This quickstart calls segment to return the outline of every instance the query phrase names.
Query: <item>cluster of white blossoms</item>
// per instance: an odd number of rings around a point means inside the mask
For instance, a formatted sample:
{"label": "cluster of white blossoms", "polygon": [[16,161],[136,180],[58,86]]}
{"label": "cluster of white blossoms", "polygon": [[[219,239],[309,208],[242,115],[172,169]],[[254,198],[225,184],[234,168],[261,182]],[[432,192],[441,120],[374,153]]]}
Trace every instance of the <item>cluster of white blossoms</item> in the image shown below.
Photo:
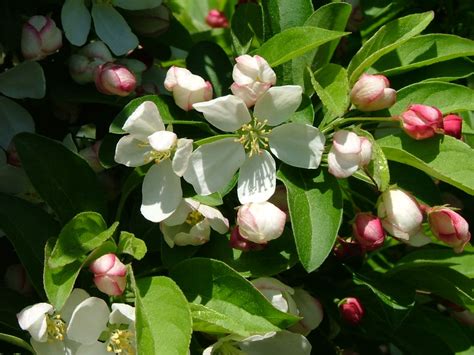
{"label": "cluster of white blossoms", "polygon": [[112,312],[105,301],[96,297],[90,297],[88,293],[81,289],[74,289],[61,310],[57,310],[51,305],[47,303],[40,303],[29,306],[22,310],[17,316],[20,327],[30,333],[32,346],[38,355],[61,355],[65,354],[88,355],[108,355],[112,353],[126,355],[136,354],[135,324],[135,308],[129,305],[120,303],[111,304]]}

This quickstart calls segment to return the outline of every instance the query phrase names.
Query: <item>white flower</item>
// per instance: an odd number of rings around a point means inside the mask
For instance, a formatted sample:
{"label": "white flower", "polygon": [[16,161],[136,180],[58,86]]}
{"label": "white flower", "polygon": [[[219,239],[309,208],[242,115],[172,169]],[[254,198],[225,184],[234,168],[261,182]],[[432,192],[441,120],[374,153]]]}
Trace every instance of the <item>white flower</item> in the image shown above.
{"label": "white flower", "polygon": [[276,84],[276,75],[265,59],[257,55],[253,56],[243,55],[236,58],[236,65],[234,66],[232,75],[234,82],[231,86],[231,90],[233,94],[241,98],[246,103],[247,107],[253,106],[258,99],[272,86]]}
{"label": "white flower", "polygon": [[193,107],[204,114],[205,119],[219,129],[226,132],[236,132],[239,138],[226,138],[201,146],[192,153],[188,168],[184,175],[185,180],[191,184],[199,195],[208,195],[226,187],[235,173],[240,168],[238,184],[238,197],[242,204],[265,201],[274,194],[276,182],[276,163],[267,148],[280,160],[292,166],[310,169],[315,169],[319,166],[325,142],[324,135],[315,127],[300,123],[285,123],[298,108],[302,98],[302,90],[300,86],[283,86],[270,88],[256,102],[252,116],[243,100],[233,95],[229,95],[205,102],[194,104]]}
{"label": "white flower", "polygon": [[[107,329],[106,325],[110,314],[107,304],[101,298],[91,297],[82,289],[74,289],[63,307],[60,311],[55,310],[53,306],[47,303],[40,303],[27,307],[20,312],[17,316],[20,327],[30,333],[32,345],[38,355],[48,355],[76,353],[83,346],[94,346],[102,332]],[[89,354],[97,354],[95,353],[89,352]]]}
{"label": "white flower", "polygon": [[367,138],[359,136],[353,132],[345,130],[339,130],[334,134],[333,141],[333,145],[328,155],[329,172],[339,178],[344,178],[349,176],[356,172],[360,167],[364,167],[370,162],[372,153],[372,144]]}
{"label": "white flower", "polygon": [[122,354],[137,354],[136,345],[135,318],[135,308],[129,305],[120,303],[115,303],[111,305],[112,311],[109,318],[109,338],[106,344],[106,348],[109,354],[111,353]]}
{"label": "white flower", "polygon": [[166,130],[159,112],[155,104],[149,100],[140,105],[126,121],[122,129],[129,134],[121,138],[116,146],[115,161],[130,167],[135,167],[154,162],[146,174],[142,188],[143,198],[141,208],[141,212],[145,218],[153,222],[159,222],[170,216],[178,207],[182,199],[182,192],[180,179],[187,167],[192,150],[192,139],[178,139],[175,133]]}
{"label": "white flower", "polygon": [[218,209],[208,206],[189,198],[181,200],[183,201],[172,215],[159,224],[166,242],[171,248],[175,245],[181,246],[190,245],[201,245],[209,241],[210,233],[211,228],[221,234],[227,233],[229,226],[229,222],[221,213]]}

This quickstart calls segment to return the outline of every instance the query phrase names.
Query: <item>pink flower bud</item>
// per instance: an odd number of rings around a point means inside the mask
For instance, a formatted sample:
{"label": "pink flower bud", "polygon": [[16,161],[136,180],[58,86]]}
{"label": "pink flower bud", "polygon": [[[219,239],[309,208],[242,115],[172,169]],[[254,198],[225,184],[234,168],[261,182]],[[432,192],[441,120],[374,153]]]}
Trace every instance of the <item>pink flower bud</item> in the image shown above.
{"label": "pink flower bud", "polygon": [[358,213],[355,218],[353,226],[353,230],[354,236],[361,245],[364,250],[369,251],[375,250],[379,248],[383,245],[385,238],[385,233],[382,226],[381,220],[377,217],[369,213]]}
{"label": "pink flower bud", "polygon": [[213,91],[211,84],[199,76],[192,74],[188,69],[172,66],[168,71],[164,83],[164,85],[167,90],[172,92],[176,105],[186,111],[191,110],[194,103],[206,101],[212,99]]}
{"label": "pink flower bud", "polygon": [[22,54],[26,60],[40,60],[57,51],[62,45],[62,34],[61,30],[57,28],[55,23],[51,18],[37,15],[30,18],[24,25],[22,30],[21,45]]}
{"label": "pink flower bud", "polygon": [[267,244],[261,244],[255,243],[242,237],[240,234],[238,226],[236,226],[232,229],[230,237],[229,244],[232,248],[237,249],[243,251],[255,251],[262,250],[266,248]]}
{"label": "pink flower bud", "polygon": [[216,9],[211,9],[206,17],[206,22],[210,27],[215,28],[227,28],[229,25],[228,20],[224,12],[219,11]]}
{"label": "pink flower bud", "polygon": [[90,43],[83,47],[75,54],[73,54],[69,60],[69,71],[71,76],[76,83],[82,84],[94,81],[94,75],[98,66],[107,62],[111,62],[114,60],[107,46],[102,41],[97,41]]}
{"label": "pink flower bud", "polygon": [[21,294],[25,295],[31,293],[33,289],[31,284],[28,278],[25,268],[20,264],[13,264],[8,267],[5,273],[5,285],[9,288],[16,291]]}
{"label": "pink flower bud", "polygon": [[237,223],[241,236],[253,242],[261,244],[280,237],[284,230],[286,219],[286,214],[270,202],[262,202],[258,203],[249,203],[241,206],[238,211],[237,216]]}
{"label": "pink flower bud", "polygon": [[115,254],[111,253],[102,256],[90,264],[90,271],[94,273],[94,283],[101,292],[111,296],[116,296],[120,295],[124,292],[126,285],[126,280],[127,270],[125,265],[119,260]]}
{"label": "pink flower bud", "polygon": [[113,63],[106,63],[98,66],[95,72],[95,84],[98,91],[104,94],[111,95],[126,96],[133,92],[136,86],[136,79],[133,73],[129,69],[122,65],[118,65]]}
{"label": "pink flower bud", "polygon": [[420,140],[432,137],[439,131],[442,126],[442,113],[435,107],[417,104],[415,104],[408,107],[408,109],[400,115],[404,131],[411,137],[417,140]]}
{"label": "pink flower bud", "polygon": [[339,309],[341,316],[345,322],[351,325],[355,326],[359,324],[362,320],[365,313],[365,310],[360,301],[356,298],[352,297],[348,297],[343,300],[339,303]]}
{"label": "pink flower bud", "polygon": [[466,220],[456,212],[447,207],[437,206],[432,208],[428,214],[428,218],[431,230],[438,239],[451,246],[452,246],[455,252],[459,253],[463,251],[465,245],[470,241],[471,235],[469,231],[469,226]]}
{"label": "pink flower bud", "polygon": [[443,129],[445,134],[448,135],[452,136],[458,139],[461,139],[462,135],[462,127],[463,119],[460,117],[456,115],[451,114],[443,118]]}
{"label": "pink flower bud", "polygon": [[396,91],[389,87],[390,83],[386,77],[382,75],[375,75],[363,74],[353,87],[350,95],[352,103],[361,111],[376,111],[391,107],[396,102]]}
{"label": "pink flower bud", "polygon": [[357,242],[350,239],[346,240],[338,236],[337,242],[333,250],[334,255],[340,260],[344,260],[356,257],[360,257],[363,253],[361,245]]}

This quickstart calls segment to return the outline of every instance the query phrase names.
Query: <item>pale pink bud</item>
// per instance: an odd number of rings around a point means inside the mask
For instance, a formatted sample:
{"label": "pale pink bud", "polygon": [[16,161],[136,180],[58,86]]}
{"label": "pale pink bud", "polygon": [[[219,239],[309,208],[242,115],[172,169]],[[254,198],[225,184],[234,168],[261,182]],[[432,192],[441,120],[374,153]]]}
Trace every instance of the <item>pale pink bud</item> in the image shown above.
{"label": "pale pink bud", "polygon": [[346,130],[339,130],[334,135],[333,140],[333,144],[328,155],[329,172],[339,178],[344,178],[349,176],[356,172],[359,168],[363,168],[370,162],[372,154],[372,143],[367,138],[358,136],[354,133]]}
{"label": "pale pink bud", "polygon": [[124,292],[126,285],[126,280],[127,270],[125,265],[119,260],[115,254],[111,253],[102,256],[90,264],[90,271],[94,273],[94,283],[101,292],[111,296],[116,296],[120,295]]}
{"label": "pale pink bud", "polygon": [[470,241],[471,235],[469,231],[469,226],[466,220],[456,212],[447,207],[437,206],[432,208],[428,214],[428,218],[431,230],[438,239],[451,246],[452,246],[455,252],[459,253],[463,251],[465,245]]}
{"label": "pale pink bud", "polygon": [[222,12],[216,9],[211,9],[206,17],[206,22],[210,27],[215,28],[225,28],[229,26],[228,20],[224,12]]}
{"label": "pale pink bud", "polygon": [[294,289],[294,293],[292,296],[296,304],[298,311],[298,316],[303,318],[297,323],[288,329],[292,331],[307,336],[311,331],[319,326],[323,319],[324,313],[323,308],[319,300],[313,297],[306,291],[302,289]]}
{"label": "pale pink bud", "polygon": [[237,223],[241,236],[253,242],[261,244],[280,237],[284,230],[286,219],[286,214],[270,202],[262,202],[258,203],[249,203],[241,206],[238,211],[237,216]]}
{"label": "pale pink bud", "polygon": [[107,62],[112,62],[114,59],[105,43],[100,41],[96,41],[90,43],[83,47],[75,54],[73,54],[69,60],[69,71],[71,76],[76,83],[82,84],[94,81],[94,75],[98,66]]}
{"label": "pale pink bud", "polygon": [[266,248],[267,244],[261,244],[255,243],[242,237],[240,234],[238,226],[235,226],[231,231],[229,243],[230,247],[243,251],[255,251],[262,250]]}
{"label": "pale pink bud", "polygon": [[126,96],[133,92],[136,86],[136,79],[133,73],[129,69],[124,66],[111,63],[108,63],[98,66],[95,72],[95,84],[98,91],[104,94],[111,95]]}
{"label": "pale pink bud", "polygon": [[445,134],[448,135],[452,136],[458,139],[461,139],[462,135],[462,127],[463,119],[460,117],[456,115],[451,114],[443,118],[443,129]]}
{"label": "pale pink bud", "polygon": [[364,250],[370,251],[375,250],[379,248],[383,245],[385,238],[385,233],[382,226],[381,220],[377,217],[369,213],[358,213],[355,218],[353,226],[353,230],[354,236],[361,245]]}
{"label": "pale pink bud", "polygon": [[211,84],[200,76],[192,74],[188,69],[172,66],[168,71],[164,83],[164,85],[167,90],[172,92],[176,105],[186,111],[191,110],[194,103],[206,101],[212,99],[213,92]]}
{"label": "pale pink bud", "polygon": [[382,75],[375,75],[363,74],[353,87],[350,95],[352,104],[362,111],[377,111],[391,107],[396,102],[396,90],[389,88],[390,84],[387,78]]}
{"label": "pale pink bud", "polygon": [[339,303],[339,309],[341,316],[345,322],[351,325],[355,326],[359,324],[364,316],[365,310],[360,301],[356,298],[352,297],[348,297],[343,300]]}
{"label": "pale pink bud", "polygon": [[33,289],[31,284],[28,278],[25,268],[20,264],[13,264],[8,267],[5,273],[5,285],[9,288],[16,291],[21,294],[25,295],[31,293]]}
{"label": "pale pink bud", "polygon": [[437,133],[442,126],[442,114],[436,107],[418,104],[415,104],[408,107],[408,109],[399,116],[404,130],[409,136],[417,140],[420,140],[432,137]]}
{"label": "pale pink bud", "polygon": [[22,30],[21,45],[22,53],[25,59],[32,60],[40,60],[57,51],[62,45],[62,34],[61,30],[57,28],[55,23],[51,18],[37,15],[30,18],[24,25]]}

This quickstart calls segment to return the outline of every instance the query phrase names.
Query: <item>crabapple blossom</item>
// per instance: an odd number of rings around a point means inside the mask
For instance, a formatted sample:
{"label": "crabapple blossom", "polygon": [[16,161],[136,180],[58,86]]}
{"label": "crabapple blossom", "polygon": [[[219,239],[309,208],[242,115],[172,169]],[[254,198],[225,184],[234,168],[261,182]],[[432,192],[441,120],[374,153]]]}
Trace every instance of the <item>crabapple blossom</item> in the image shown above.
{"label": "crabapple blossom", "polygon": [[365,310],[360,300],[354,297],[349,297],[342,300],[339,304],[339,309],[341,316],[344,320],[344,321],[353,326],[355,326],[359,324],[364,316]]}
{"label": "crabapple blossom", "polygon": [[360,111],[376,111],[391,107],[396,102],[396,91],[389,87],[390,83],[386,77],[382,75],[377,75],[363,74],[355,84],[350,93],[351,101]]}
{"label": "crabapple blossom", "polygon": [[334,134],[333,141],[333,145],[328,155],[329,172],[338,178],[344,178],[349,176],[356,172],[360,168],[362,168],[368,165],[371,159],[372,153],[372,143],[367,138],[359,136],[353,132],[345,130],[339,130]]}
{"label": "crabapple blossom", "polygon": [[211,228],[221,234],[227,233],[229,226],[229,222],[221,213],[218,209],[205,205],[190,198],[184,198],[181,202],[175,212],[169,217],[160,223],[160,227],[166,242],[171,248],[175,245],[181,246],[190,245],[201,245],[209,241]]}
{"label": "crabapple blossom", "polygon": [[418,104],[414,104],[409,106],[407,110],[402,113],[399,117],[402,123],[403,129],[409,136],[417,140],[420,140],[432,137],[441,129],[443,124],[442,119],[442,114],[436,107]]}
{"label": "crabapple blossom", "polygon": [[[298,108],[302,99],[302,90],[300,86],[289,86],[271,87],[258,99],[251,115],[243,99],[233,95],[224,96],[210,101],[194,104],[196,110],[203,113],[206,120],[219,129],[226,132],[235,132],[239,138],[224,138],[201,146],[192,153],[188,169],[184,175],[185,180],[191,184],[199,195],[208,195],[226,187],[236,172],[240,169],[237,191],[240,203],[261,202],[268,200],[274,194],[276,182],[276,163],[269,150],[279,159],[287,164],[300,168],[315,169],[319,166],[324,148],[325,136],[316,128],[307,124],[295,122],[285,123]],[[220,174],[215,174],[218,168]]]}
{"label": "crabapple blossom", "polygon": [[438,239],[453,247],[454,251],[458,253],[462,252],[466,244],[470,241],[471,237],[469,230],[469,226],[466,220],[459,214],[448,207],[440,206],[435,206],[428,211],[428,219],[431,230]]}
{"label": "crabapple blossom", "polygon": [[458,139],[461,139],[462,135],[462,126],[463,120],[460,116],[451,114],[444,117],[442,122],[444,133],[448,135],[452,136]]}
{"label": "crabapple blossom", "polygon": [[355,218],[353,225],[353,232],[356,239],[361,245],[364,250],[371,251],[375,250],[379,248],[383,245],[385,238],[385,233],[383,229],[382,223],[380,219],[370,213],[358,213]]}
{"label": "crabapple blossom", "polygon": [[175,133],[166,130],[160,114],[155,104],[150,101],[140,104],[124,124],[123,130],[129,134],[121,138],[117,144],[115,154],[115,161],[130,167],[135,167],[154,162],[146,174],[142,186],[142,199],[141,212],[145,218],[153,222],[160,222],[169,217],[180,205],[182,198],[182,191],[180,179],[187,167],[192,150],[192,139],[178,139]]}
{"label": "crabapple blossom", "polygon": [[89,267],[90,271],[94,273],[94,283],[101,292],[111,296],[116,296],[120,295],[124,292],[126,285],[127,268],[118,258],[114,253],[110,253],[104,255],[93,261]]}
{"label": "crabapple blossom", "polygon": [[126,67],[122,65],[111,63],[106,63],[98,66],[95,71],[95,78],[94,78],[96,86],[99,92],[108,95],[127,96],[135,90],[137,81],[135,75]]}
{"label": "crabapple blossom", "polygon": [[235,58],[236,64],[234,67],[232,75],[234,82],[231,86],[231,90],[234,95],[241,98],[245,103],[249,107],[253,106],[260,97],[272,86],[276,84],[276,74],[264,58],[257,55],[253,56],[247,55],[243,55]]}
{"label": "crabapple blossom", "polygon": [[225,13],[216,9],[211,9],[205,19],[207,24],[211,27],[214,28],[225,28],[229,26],[229,23],[227,18],[225,15]]}
{"label": "crabapple blossom", "polygon": [[73,54],[69,60],[69,71],[71,76],[76,83],[82,84],[94,81],[94,74],[97,67],[102,64],[113,61],[114,59],[107,46],[101,41],[94,41],[81,48],[77,53]]}
{"label": "crabapple blossom", "polygon": [[201,77],[193,74],[188,69],[172,66],[168,71],[165,78],[164,85],[167,90],[172,92],[176,105],[186,111],[192,110],[194,104],[212,99],[213,91],[210,82],[206,81]]}
{"label": "crabapple blossom", "polygon": [[56,27],[55,21],[48,17],[37,15],[30,18],[23,26],[21,40],[21,48],[23,56],[28,60],[40,60],[57,51],[62,45],[62,33],[60,29]]}

